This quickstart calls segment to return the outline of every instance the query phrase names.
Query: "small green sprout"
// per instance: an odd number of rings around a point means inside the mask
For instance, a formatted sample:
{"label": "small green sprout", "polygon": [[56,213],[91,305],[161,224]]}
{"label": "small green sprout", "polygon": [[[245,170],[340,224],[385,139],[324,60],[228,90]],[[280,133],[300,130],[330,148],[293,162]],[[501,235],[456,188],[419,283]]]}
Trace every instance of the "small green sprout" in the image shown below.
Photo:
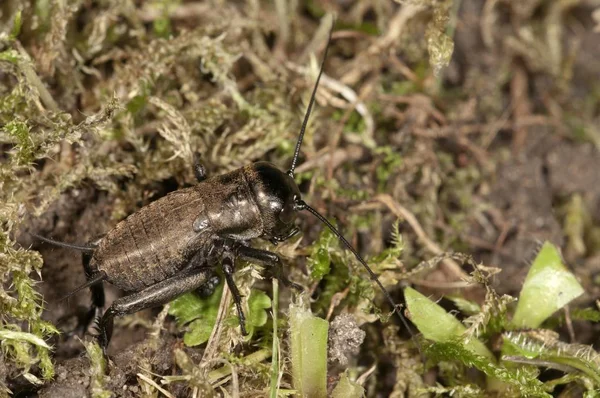
{"label": "small green sprout", "polygon": [[[474,323],[469,329],[438,305],[410,287],[405,290],[405,296],[412,320],[426,339],[433,341],[426,346],[426,357],[435,364],[443,361],[460,366],[474,367],[487,374],[487,389],[514,396],[541,396],[548,397],[557,385],[579,382],[588,390],[587,396],[593,396],[591,391],[600,385],[600,355],[590,347],[560,342],[556,333],[549,330],[521,331],[506,331],[509,327],[530,329],[539,327],[547,318],[583,292],[574,275],[567,270],[556,247],[546,242],[533,263],[521,292],[521,298],[511,324],[504,315],[508,305],[514,298],[505,295],[500,297],[487,283],[487,276],[481,271],[487,269],[478,267],[473,275],[475,280],[483,283],[487,290],[485,301],[481,308],[463,299],[452,298],[460,308],[475,314],[465,321]],[[486,346],[474,336],[488,336],[491,333],[503,332],[502,361],[498,362]],[[567,374],[559,379],[542,382],[538,377],[540,373],[538,367],[555,368]],[[583,318],[597,319],[597,310],[589,309],[581,315],[581,311],[572,312]],[[455,387],[464,386],[464,382],[458,379],[449,379],[450,385],[443,388],[450,392]],[[480,330],[488,330],[483,335]]]}
{"label": "small green sprout", "polygon": [[327,396],[327,358],[328,322],[323,319],[313,316],[309,309],[305,309],[301,304],[290,306],[289,320],[290,324],[290,338],[293,384],[300,397],[313,397],[318,398]]}
{"label": "small green sprout", "polygon": [[546,241],[534,261],[524,283],[512,322],[514,328],[537,328],[550,316],[575,298],[583,294],[584,290],[571,272],[564,265],[558,249],[550,243]]}

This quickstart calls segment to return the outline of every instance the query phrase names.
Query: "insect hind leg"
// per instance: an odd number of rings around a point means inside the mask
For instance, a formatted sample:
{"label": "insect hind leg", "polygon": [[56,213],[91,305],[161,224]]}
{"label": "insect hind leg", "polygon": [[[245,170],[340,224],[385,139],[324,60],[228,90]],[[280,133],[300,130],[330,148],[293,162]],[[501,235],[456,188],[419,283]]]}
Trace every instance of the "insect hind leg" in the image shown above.
{"label": "insect hind leg", "polygon": [[105,352],[112,336],[115,316],[121,316],[137,312],[143,309],[161,305],[171,301],[182,294],[197,289],[209,280],[210,270],[187,269],[186,271],[148,287],[140,291],[118,299],[114,301],[101,318],[98,323],[98,333],[97,338],[99,343]]}

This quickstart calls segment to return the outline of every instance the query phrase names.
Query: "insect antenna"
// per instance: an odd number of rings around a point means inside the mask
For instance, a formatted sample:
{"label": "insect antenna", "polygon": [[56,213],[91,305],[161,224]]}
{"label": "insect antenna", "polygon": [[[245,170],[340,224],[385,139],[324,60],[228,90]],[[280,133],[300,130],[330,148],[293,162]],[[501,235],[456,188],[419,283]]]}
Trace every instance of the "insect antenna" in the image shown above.
{"label": "insect antenna", "polygon": [[93,253],[95,249],[93,246],[89,246],[73,244],[62,242],[56,240],[32,233],[29,233],[30,235],[39,240],[53,245],[61,247],[80,251],[84,253],[91,254]]}
{"label": "insect antenna", "polygon": [[395,303],[395,302],[389,293],[385,288],[377,276],[354,248],[334,226],[322,215],[302,200],[296,200],[296,210],[306,210],[311,213],[331,230],[338,238],[354,255],[367,271],[372,281],[376,283],[383,293],[387,300],[392,306],[393,310],[399,317],[403,325],[409,332],[417,348],[420,352],[420,346],[416,340],[415,336],[406,319],[401,312],[401,306]]}
{"label": "insect antenna", "polygon": [[331,41],[334,23],[332,22],[331,29],[330,29],[327,43],[317,79],[311,95],[310,101],[301,127],[300,132],[293,156],[291,167],[287,173],[290,177],[294,178],[294,171],[297,163],[300,150],[305,132],[315,99],[321,76],[323,72],[324,66],[327,56]]}

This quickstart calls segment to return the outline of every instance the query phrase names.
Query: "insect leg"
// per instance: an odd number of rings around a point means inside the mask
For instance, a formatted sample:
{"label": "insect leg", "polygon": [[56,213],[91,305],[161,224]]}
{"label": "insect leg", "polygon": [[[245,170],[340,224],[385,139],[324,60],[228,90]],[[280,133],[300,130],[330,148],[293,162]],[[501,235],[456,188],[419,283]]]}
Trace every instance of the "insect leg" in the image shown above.
{"label": "insect leg", "polygon": [[279,256],[275,253],[268,251],[240,245],[241,246],[237,246],[237,252],[239,257],[247,261],[256,261],[272,268],[272,275],[284,285],[288,287],[291,287],[302,292],[303,287],[289,280],[285,275],[283,271],[283,265]]}
{"label": "insect leg", "polygon": [[[93,255],[93,251],[82,251],[82,263],[87,283],[79,287],[65,296],[60,301],[66,300],[83,288],[88,287],[85,285],[90,284],[90,290],[92,294],[92,302],[88,311],[83,315],[79,315],[77,326],[72,330],[65,333],[68,337],[77,334],[83,336],[94,319],[101,314],[103,308],[105,303],[105,297],[102,282],[98,278],[100,274],[97,269],[91,268],[90,263]],[[97,247],[102,237],[101,236],[88,242],[84,247],[88,247],[93,250]],[[67,315],[59,320],[59,322],[68,317]]]}
{"label": "insect leg", "polygon": [[193,168],[194,174],[199,183],[200,182],[204,181],[207,177],[206,169],[204,165],[203,165],[201,161],[201,157],[200,153],[196,152],[194,155],[194,163]]}
{"label": "insect leg", "polygon": [[172,300],[182,294],[196,289],[206,283],[210,275],[211,270],[199,270],[188,270],[179,274],[150,286],[143,290],[115,300],[102,317],[98,324],[98,342],[105,351],[111,339],[113,329],[114,317],[137,312],[143,309],[164,304]]}
{"label": "insect leg", "polygon": [[[83,335],[90,325],[93,320],[101,314],[105,304],[105,296],[103,284],[101,283],[90,286],[91,296],[91,300],[92,302],[90,308],[78,326],[79,331]],[[83,253],[82,258],[82,263],[86,278],[88,281],[94,277],[97,271],[90,266],[90,262],[93,254]]]}
{"label": "insect leg", "polygon": [[245,327],[245,318],[242,307],[241,302],[241,296],[233,278],[233,274],[235,270],[234,265],[234,261],[232,256],[225,256],[222,262],[222,269],[225,276],[228,287],[232,294],[233,298],[238,314],[241,331],[243,335],[248,335]]}

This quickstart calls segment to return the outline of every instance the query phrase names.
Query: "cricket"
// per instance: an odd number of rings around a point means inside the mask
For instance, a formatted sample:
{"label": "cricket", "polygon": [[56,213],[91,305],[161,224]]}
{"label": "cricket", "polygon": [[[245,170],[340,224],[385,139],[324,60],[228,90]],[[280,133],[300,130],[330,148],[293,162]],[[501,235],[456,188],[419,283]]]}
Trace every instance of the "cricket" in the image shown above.
{"label": "cricket", "polygon": [[[86,330],[91,322],[99,316],[97,340],[105,352],[112,337],[114,318],[167,303],[187,292],[196,290],[210,283],[214,267],[220,265],[237,310],[241,332],[246,335],[245,319],[240,294],[233,277],[237,259],[263,264],[285,286],[302,291],[302,287],[286,278],[281,258],[275,253],[251,247],[250,242],[254,239],[265,239],[275,244],[288,240],[300,231],[295,223],[299,211],[308,211],[334,233],[364,267],[372,281],[379,287],[406,328],[410,329],[398,306],[372,270],[358,252],[326,218],[302,199],[300,190],[294,179],[294,172],[297,165],[306,128],[323,71],[333,32],[332,25],[319,71],[301,127],[290,167],[286,173],[269,162],[260,161],[222,175],[208,177],[199,155],[195,157],[194,172],[198,185],[178,190],[145,206],[119,223],[104,236],[85,245],[73,245],[34,234],[38,239],[48,243],[83,252],[83,266],[87,282],[70,293],[65,298],[89,287],[92,295],[91,307],[80,328]],[[99,313],[106,304],[102,282],[107,282],[129,294],[114,301],[103,314]]]}

